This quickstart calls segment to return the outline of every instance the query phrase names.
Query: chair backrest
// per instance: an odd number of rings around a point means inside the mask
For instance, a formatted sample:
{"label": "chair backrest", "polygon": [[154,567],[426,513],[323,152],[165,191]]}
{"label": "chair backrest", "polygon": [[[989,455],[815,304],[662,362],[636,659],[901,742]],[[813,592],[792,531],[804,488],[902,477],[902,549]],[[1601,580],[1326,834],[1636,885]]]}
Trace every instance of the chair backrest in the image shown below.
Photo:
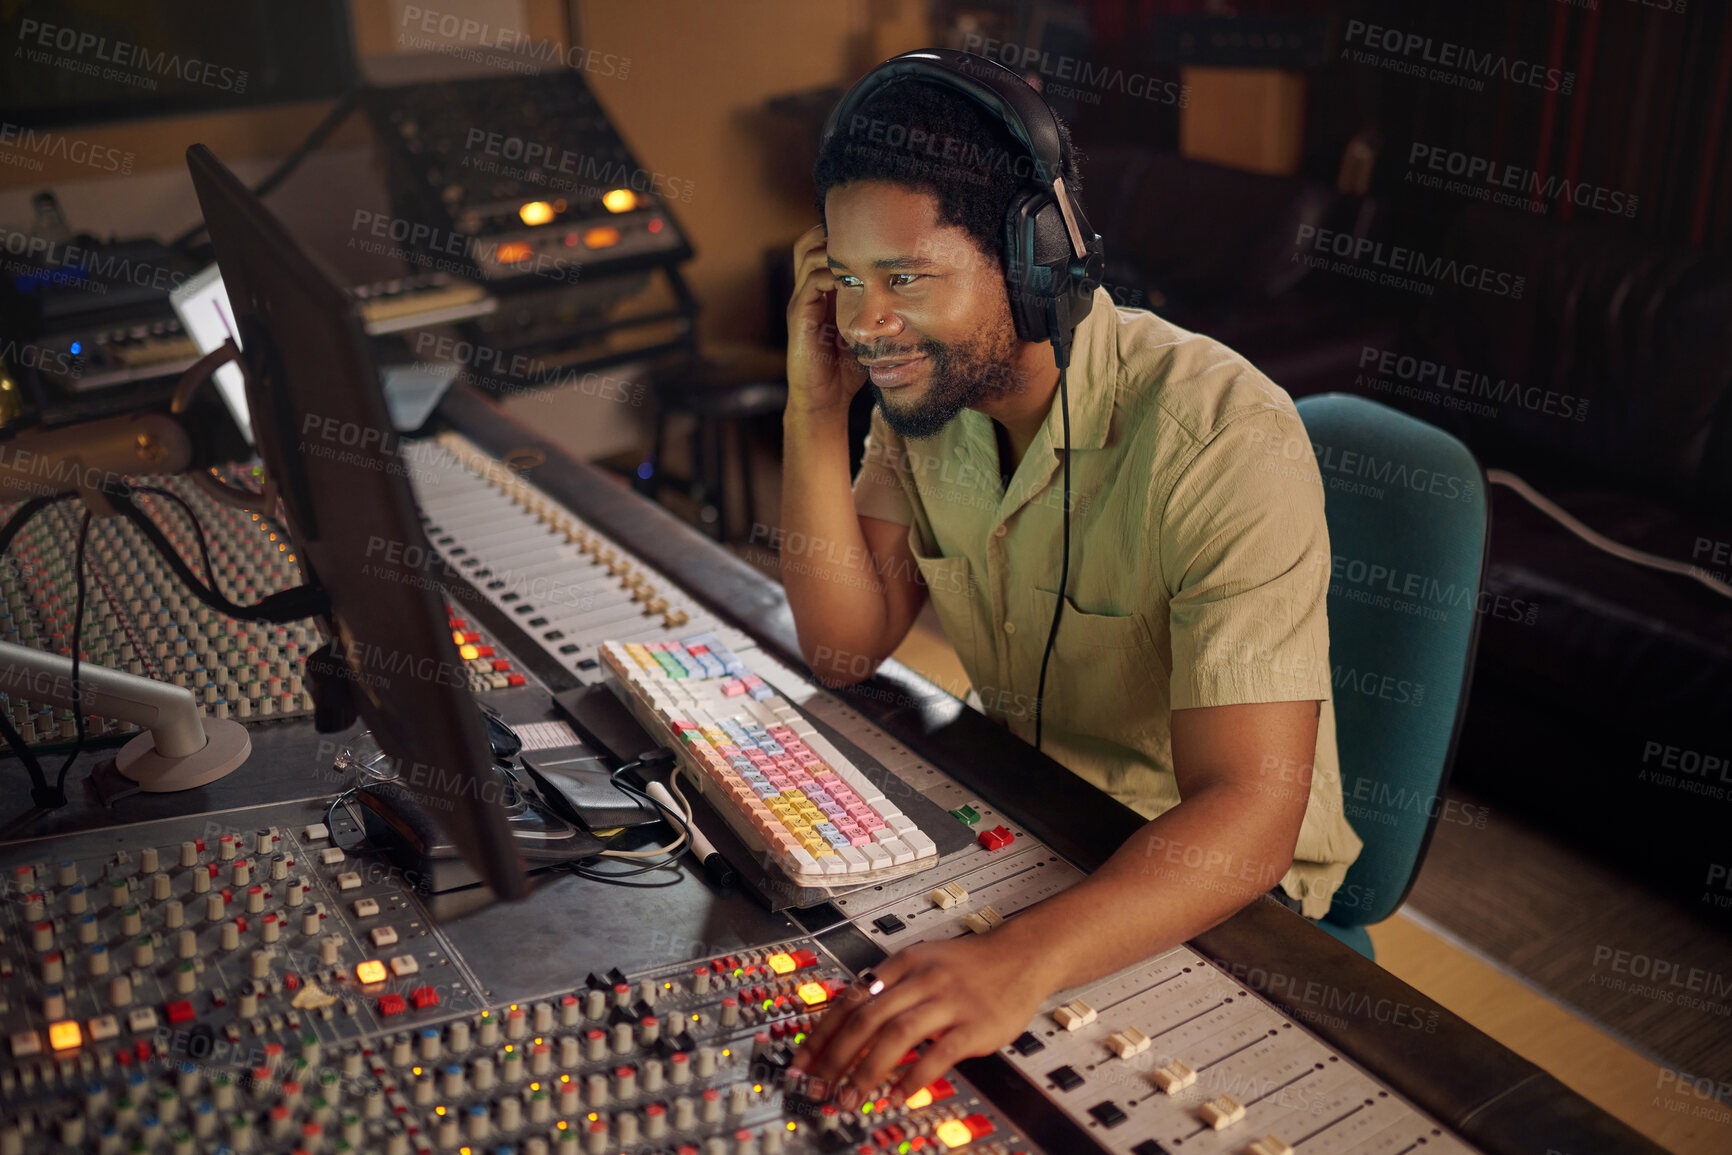
{"label": "chair backrest", "polygon": [[1331,392],[1296,401],[1325,484],[1325,508],[1332,553],[1328,611],[1337,742],[1346,815],[1366,845],[1334,899],[1328,922],[1358,927],[1388,918],[1406,897],[1445,805],[1443,798],[1470,687],[1490,515],[1483,471],[1471,451],[1447,432],[1372,400]]}

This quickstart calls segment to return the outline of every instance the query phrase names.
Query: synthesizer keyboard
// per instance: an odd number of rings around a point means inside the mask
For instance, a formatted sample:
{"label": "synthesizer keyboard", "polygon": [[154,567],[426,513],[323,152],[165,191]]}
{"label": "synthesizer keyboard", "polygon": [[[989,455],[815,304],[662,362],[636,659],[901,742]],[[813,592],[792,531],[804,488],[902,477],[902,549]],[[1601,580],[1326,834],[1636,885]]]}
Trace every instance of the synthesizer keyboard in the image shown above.
{"label": "synthesizer keyboard", "polygon": [[673,642],[602,644],[603,657],[634,714],[675,750],[688,774],[753,852],[778,868],[799,887],[876,882],[923,870],[938,863],[938,846],[782,697],[711,634],[698,634]]}

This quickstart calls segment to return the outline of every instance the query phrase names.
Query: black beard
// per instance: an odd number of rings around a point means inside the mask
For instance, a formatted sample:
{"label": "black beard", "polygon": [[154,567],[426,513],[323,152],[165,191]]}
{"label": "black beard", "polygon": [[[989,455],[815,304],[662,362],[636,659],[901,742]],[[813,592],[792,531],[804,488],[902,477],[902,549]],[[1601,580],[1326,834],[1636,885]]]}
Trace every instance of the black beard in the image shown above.
{"label": "black beard", "polygon": [[[930,362],[929,381],[924,399],[913,410],[887,404],[885,392],[869,380],[876,403],[890,429],[906,439],[921,439],[936,436],[965,408],[1019,391],[1025,386],[1015,365],[1017,345],[1014,329],[1007,324],[966,345],[947,345],[928,339],[898,353],[919,352]],[[853,345],[856,357],[871,357],[876,353],[871,346]]]}

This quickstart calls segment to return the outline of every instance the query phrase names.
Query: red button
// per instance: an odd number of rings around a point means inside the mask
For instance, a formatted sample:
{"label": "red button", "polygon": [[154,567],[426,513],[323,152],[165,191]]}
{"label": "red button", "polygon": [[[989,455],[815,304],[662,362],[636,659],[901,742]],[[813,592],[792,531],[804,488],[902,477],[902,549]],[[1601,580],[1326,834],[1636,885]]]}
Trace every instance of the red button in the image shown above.
{"label": "red button", "polygon": [[955,1093],[954,1086],[946,1079],[941,1077],[926,1087],[931,1094],[934,1102],[939,1101],[952,1097]]}
{"label": "red button", "polygon": [[490,645],[482,645],[477,647],[477,657],[484,658],[491,658],[495,656],[495,649]]}
{"label": "red button", "polygon": [[381,997],[378,1002],[378,1010],[381,1016],[390,1016],[404,1012],[408,1009],[405,1001],[401,995],[391,993]]}
{"label": "red button", "polygon": [[814,951],[807,949],[802,949],[791,952],[791,956],[796,964],[796,969],[802,969],[816,964],[818,960]]}
{"label": "red button", "polygon": [[975,1139],[992,1134],[995,1128],[991,1120],[982,1114],[976,1114],[968,1115],[963,1121]]}
{"label": "red button", "polygon": [[168,1021],[172,1024],[178,1024],[190,1020],[196,1016],[191,1002],[186,1000],[179,1000],[166,1005],[165,1010]]}
{"label": "red button", "polygon": [[496,672],[506,672],[510,670],[510,662],[505,659],[494,659],[492,663],[492,669]]}
{"label": "red button", "polygon": [[436,990],[430,986],[424,986],[414,989],[411,993],[410,998],[417,1010],[439,1005],[439,997]]}
{"label": "red button", "polygon": [[1001,825],[991,830],[979,832],[978,843],[990,851],[994,851],[1011,844],[1014,839],[1015,835],[1005,827]]}
{"label": "red button", "polygon": [[466,631],[463,635],[463,642],[469,644],[475,644],[480,642],[481,636],[479,632],[475,631]]}
{"label": "red button", "polygon": [[513,673],[506,676],[508,685],[514,687],[526,685],[526,680],[523,674]]}
{"label": "red button", "polygon": [[450,618],[448,625],[453,630],[463,630],[467,629],[467,624],[465,619],[459,618]]}
{"label": "red button", "polygon": [[284,978],[284,982],[286,989],[292,992],[298,990],[300,985],[300,981],[298,975],[294,973],[287,973]]}

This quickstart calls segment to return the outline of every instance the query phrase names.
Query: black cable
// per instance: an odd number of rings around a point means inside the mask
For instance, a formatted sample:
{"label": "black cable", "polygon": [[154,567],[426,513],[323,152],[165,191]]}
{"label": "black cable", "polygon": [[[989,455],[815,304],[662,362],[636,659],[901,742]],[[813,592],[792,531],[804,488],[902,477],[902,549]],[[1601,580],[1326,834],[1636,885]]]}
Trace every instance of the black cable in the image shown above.
{"label": "black cable", "polygon": [[214,591],[219,589],[210,557],[205,533],[192,507],[182,496],[166,488],[153,486],[136,486],[135,491],[166,497],[177,503],[190,523],[196,539],[208,584]]}
{"label": "black cable", "polygon": [[1067,372],[1063,362],[1069,358],[1061,351],[1059,379],[1064,438],[1063,479],[1064,498],[1062,509],[1063,527],[1061,575],[1056,603],[1042,660],[1035,706],[1035,747],[1040,750],[1042,736],[1044,683],[1066,597],[1070,548],[1071,473],[1070,418],[1068,403]]}
{"label": "black cable", "polygon": [[604,882],[624,879],[677,865],[691,846],[689,822],[685,817],[648,793],[620,779],[626,771],[638,768],[640,763],[635,761],[624,764],[611,773],[610,782],[622,792],[653,805],[667,816],[678,837],[684,835],[686,842],[683,846],[660,859],[650,861],[632,869],[599,873],[591,867],[576,863],[568,864],[570,872],[583,878]]}
{"label": "black cable", "polygon": [[55,786],[58,806],[66,803],[64,784],[68,773],[73,763],[82,751],[86,736],[85,712],[82,705],[80,673],[82,628],[87,597],[87,580],[85,572],[85,558],[88,534],[93,515],[86,509],[82,516],[75,552],[76,595],[72,649],[71,686],[75,726],[74,746],[60,767]]}
{"label": "black cable", "polygon": [[[39,760],[7,718],[4,710],[0,710],[0,737],[4,738],[9,748],[23,764],[32,781],[32,799],[40,809],[49,809],[64,804],[63,794],[56,802],[56,791],[50,787]],[[48,506],[71,497],[71,492],[30,499],[19,506],[0,530],[0,558],[4,557],[14,539],[37,513]]]}
{"label": "black cable", "polygon": [[[253,195],[262,199],[275,189],[285,179],[346,120],[358,102],[359,88],[346,91],[326,116],[278,166],[252,189]],[[207,230],[205,224],[202,220],[170,242],[168,248],[181,249]]]}
{"label": "black cable", "polygon": [[304,585],[279,591],[250,606],[243,606],[231,601],[219,591],[204,585],[152,519],[132,502],[127,492],[111,489],[104,492],[112,504],[141,530],[191,592],[208,607],[238,620],[280,623],[297,621],[326,612],[328,608],[325,593],[314,585]]}

